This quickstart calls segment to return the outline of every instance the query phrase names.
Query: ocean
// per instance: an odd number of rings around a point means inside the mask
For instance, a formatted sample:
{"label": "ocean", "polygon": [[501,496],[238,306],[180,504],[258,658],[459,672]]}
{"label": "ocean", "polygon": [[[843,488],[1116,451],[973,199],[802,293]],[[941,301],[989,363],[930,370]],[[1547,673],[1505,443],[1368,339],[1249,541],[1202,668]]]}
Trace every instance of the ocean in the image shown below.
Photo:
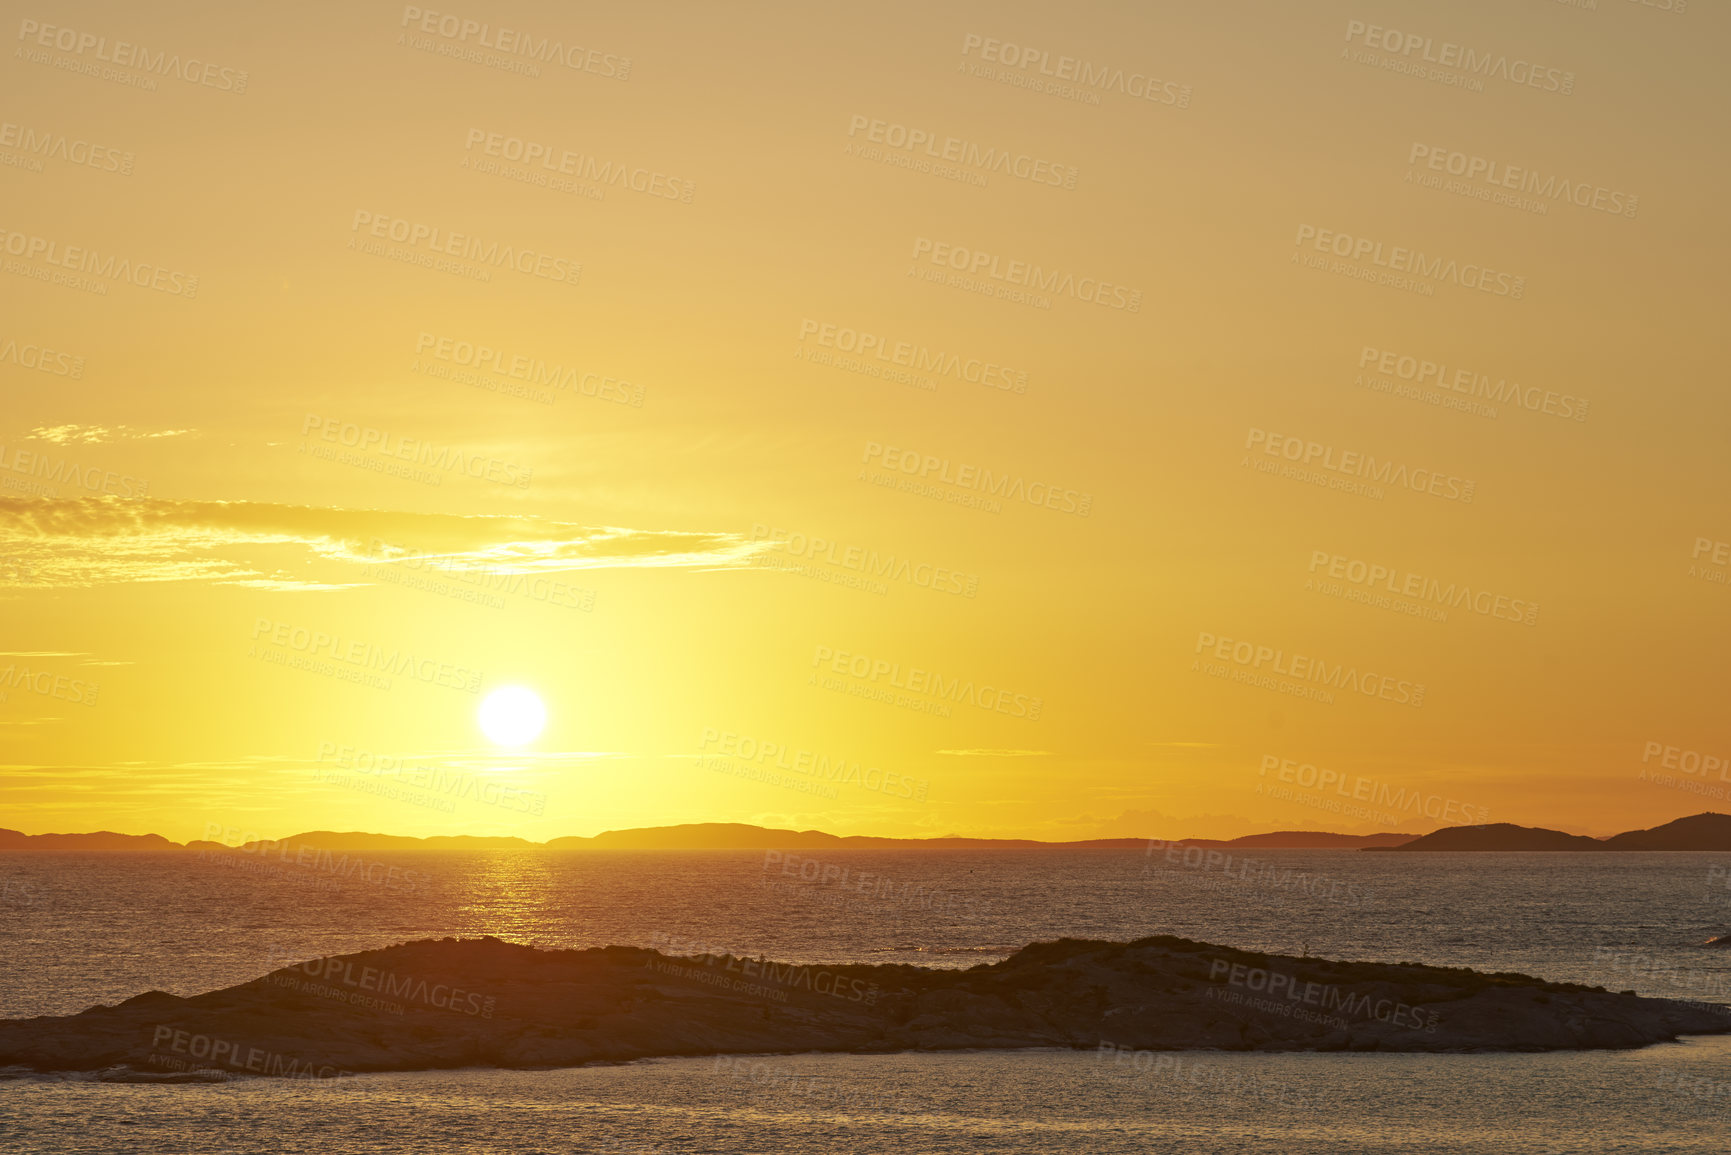
{"label": "ocean", "polygon": [[[1028,942],[1067,936],[1122,939],[1163,932],[1252,950],[1507,970],[1649,994],[1731,1004],[1731,952],[1701,945],[1731,928],[1731,854],[1397,854],[1338,851],[1265,851],[1209,857],[1158,848],[1139,851],[478,852],[295,859],[245,854],[0,853],[0,1016],[63,1014],[157,989],[185,996],[247,980],[289,962],[431,937],[491,935],[552,948],[631,944],[682,952],[727,950],[802,962],[898,962],[958,968],[998,960]],[[366,1075],[314,1082],[254,1080],[205,1085],[109,1084],[60,1077],[0,1080],[0,1151],[112,1153],[605,1152],[1599,1152],[1722,1151],[1731,1114],[1731,1039],[1709,1037],[1636,1051],[1537,1055],[1452,1055],[1021,1052],[677,1059],[551,1071],[467,1071]]]}

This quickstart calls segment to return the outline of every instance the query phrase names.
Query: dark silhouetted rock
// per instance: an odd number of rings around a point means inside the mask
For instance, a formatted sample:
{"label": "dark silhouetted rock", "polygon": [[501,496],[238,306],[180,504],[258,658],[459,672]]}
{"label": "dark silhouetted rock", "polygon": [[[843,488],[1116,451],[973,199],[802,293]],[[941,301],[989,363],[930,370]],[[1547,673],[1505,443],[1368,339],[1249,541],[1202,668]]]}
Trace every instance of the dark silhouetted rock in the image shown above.
{"label": "dark silhouetted rock", "polygon": [[672,956],[633,946],[548,952],[495,939],[422,941],[359,954],[308,961],[239,986],[185,999],[156,992],[70,1016],[0,1021],[0,1064],[42,1072],[105,1072],[103,1079],[161,1074],[208,1080],[211,1072],[307,1077],[369,1071],[478,1067],[535,1068],[664,1056],[823,1051],[876,1052],[1025,1047],[1428,1052],[1630,1048],[1693,1034],[1731,1032],[1728,1008],[1641,997],[1516,975],[1414,965],[1346,962],[1264,955],[1159,935],[1129,943],[1069,940],[1030,945],[1004,961],[961,971],[901,965],[805,966],[731,956]]}

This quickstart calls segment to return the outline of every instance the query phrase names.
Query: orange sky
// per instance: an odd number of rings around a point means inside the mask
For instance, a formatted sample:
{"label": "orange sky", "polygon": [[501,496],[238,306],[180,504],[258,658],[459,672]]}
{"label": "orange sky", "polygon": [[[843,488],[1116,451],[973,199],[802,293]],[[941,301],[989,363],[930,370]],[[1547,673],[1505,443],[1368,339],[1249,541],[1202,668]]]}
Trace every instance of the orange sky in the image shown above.
{"label": "orange sky", "polygon": [[[1731,743],[1721,670],[1731,609],[1726,392],[1715,344],[1726,298],[1724,11],[1627,3],[1287,4],[876,6],[842,16],[797,5],[588,9],[525,2],[455,10],[336,3],[252,12],[195,3],[147,16],[125,4],[9,5],[10,65],[0,77],[0,395],[0,824],[33,832],[353,829],[546,837],[683,821],[736,821],[888,835],[1219,836],[1274,829],[1413,830],[1486,819],[1609,833],[1723,805]],[[507,749],[477,728],[479,701],[500,685],[531,687],[549,714],[536,741]]]}

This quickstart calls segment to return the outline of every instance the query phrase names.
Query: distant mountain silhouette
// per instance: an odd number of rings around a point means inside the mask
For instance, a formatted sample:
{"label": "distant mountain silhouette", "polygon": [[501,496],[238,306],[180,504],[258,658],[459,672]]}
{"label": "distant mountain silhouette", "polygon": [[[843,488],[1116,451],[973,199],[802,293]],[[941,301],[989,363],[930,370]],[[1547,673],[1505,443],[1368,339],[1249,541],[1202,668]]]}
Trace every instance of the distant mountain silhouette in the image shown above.
{"label": "distant mountain silhouette", "polygon": [[1142,850],[1151,844],[1253,850],[1294,849],[1356,849],[1386,851],[1731,851],[1731,815],[1708,812],[1682,818],[1648,830],[1631,831],[1603,839],[1508,823],[1447,827],[1423,836],[1405,833],[1354,835],[1317,831],[1279,831],[1224,840],[1119,838],[1053,842],[1024,839],[839,836],[816,830],[799,831],[735,823],[701,823],[607,831],[592,837],[566,836],[540,843],[513,836],[437,836],[422,838],[362,832],[308,831],[277,840],[248,842],[244,847],[198,839],[182,846],[156,834],[132,835],[112,833],[25,835],[15,830],[0,829],[0,850],[48,850],[237,851],[291,855],[300,847],[335,853],[544,848],[554,850],[814,850],[877,849],[1012,850],[1079,849]]}
{"label": "distant mountain silhouette", "polygon": [[1716,851],[1731,850],[1731,815],[1708,812],[1678,819],[1651,829],[1626,832],[1606,840],[1606,848],[1617,850],[1653,850]]}
{"label": "distant mountain silhouette", "polygon": [[1731,816],[1710,812],[1685,817],[1651,829],[1626,832],[1603,840],[1547,829],[1502,823],[1445,828],[1399,846],[1372,848],[1405,851],[1731,851]]}
{"label": "distant mountain silhouette", "polygon": [[1264,834],[1250,835],[1224,841],[1194,839],[1184,840],[1188,845],[1279,849],[1355,849],[1388,848],[1409,843],[1419,836],[1403,833],[1383,833],[1367,835],[1351,835],[1313,831],[1283,831]]}
{"label": "distant mountain silhouette", "polygon": [[0,829],[0,850],[137,850],[156,851],[179,849],[179,845],[159,835],[154,834],[132,835],[104,831],[78,834],[58,834],[26,835],[12,829]]}
{"label": "distant mountain silhouette", "polygon": [[1595,851],[1608,849],[1602,840],[1544,828],[1526,827],[1508,823],[1494,823],[1477,826],[1448,827],[1399,846],[1375,848],[1402,851],[1559,851],[1580,850]]}
{"label": "distant mountain silhouette", "polygon": [[[512,836],[433,836],[425,838],[356,832],[309,831],[280,840],[246,843],[248,847],[268,846],[272,848],[290,850],[302,844],[322,850],[387,852],[392,851],[508,849],[534,848],[542,844]],[[230,845],[212,842],[188,843],[187,849],[212,848],[237,849]]]}
{"label": "distant mountain silhouette", "polygon": [[[546,846],[555,849],[725,849],[920,848],[943,849],[1037,849],[1058,848],[1143,849],[1151,839],[1123,838],[1052,842],[1024,839],[971,838],[952,835],[938,838],[918,839],[866,836],[838,836],[814,830],[796,831],[730,823],[706,823],[605,832],[592,838],[570,837],[551,840]],[[1411,834],[1344,835],[1320,832],[1279,832],[1223,841],[1199,839],[1173,840],[1196,846],[1256,846],[1266,848],[1356,847],[1377,844],[1397,844],[1417,837]]]}
{"label": "distant mountain silhouette", "polygon": [[1394,846],[1418,837],[1407,832],[1352,835],[1313,831],[1290,831],[1251,835],[1229,840],[1116,838],[1057,842],[951,836],[920,839],[867,836],[839,836],[816,830],[797,831],[736,823],[700,823],[602,832],[594,837],[566,836],[539,843],[513,836],[437,836],[422,838],[362,832],[307,831],[278,840],[252,841],[242,846],[197,839],[182,845],[153,834],[24,835],[16,831],[0,830],[0,850],[184,850],[211,852],[243,850],[291,856],[301,846],[332,853],[545,848],[555,850],[769,849],[774,850],[870,849],[1145,849],[1151,841],[1202,847],[1238,847],[1260,849],[1349,849]]}

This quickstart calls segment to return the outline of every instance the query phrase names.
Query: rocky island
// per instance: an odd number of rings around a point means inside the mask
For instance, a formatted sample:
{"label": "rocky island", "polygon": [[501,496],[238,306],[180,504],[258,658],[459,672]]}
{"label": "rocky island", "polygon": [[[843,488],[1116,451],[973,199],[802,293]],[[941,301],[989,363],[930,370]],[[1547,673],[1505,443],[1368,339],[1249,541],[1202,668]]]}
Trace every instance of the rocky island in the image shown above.
{"label": "rocky island", "polygon": [[156,991],[73,1015],[0,1021],[0,1064],[12,1074],[70,1072],[112,1080],[201,1081],[251,1075],[314,1078],[364,1072],[475,1067],[540,1068],[669,1056],[826,1051],[865,1052],[1039,1047],[1166,1050],[1455,1052],[1633,1048],[1690,1034],[1731,1033],[1731,1008],[1643,997],[1512,974],[1418,965],[1352,962],[1253,953],[1164,935],[1125,943],[1069,939],[1027,946],[1003,961],[958,971],[901,965],[800,965],[722,954],[688,954],[633,947],[548,951],[491,938],[430,940],[298,963],[242,985],[187,998]]}

